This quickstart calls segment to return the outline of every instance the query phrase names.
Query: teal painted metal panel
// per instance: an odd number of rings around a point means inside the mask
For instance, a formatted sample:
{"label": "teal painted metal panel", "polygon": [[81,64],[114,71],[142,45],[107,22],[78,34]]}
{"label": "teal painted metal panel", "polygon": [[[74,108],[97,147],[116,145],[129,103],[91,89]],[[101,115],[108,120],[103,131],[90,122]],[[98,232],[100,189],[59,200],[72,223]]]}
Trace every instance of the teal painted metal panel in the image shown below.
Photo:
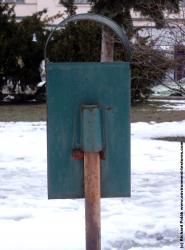
{"label": "teal painted metal panel", "polygon": [[48,107],[47,139],[48,149],[48,196],[50,199],[71,198],[84,198],[83,160],[74,160],[72,157],[72,150],[82,148],[82,132],[81,125],[82,116],[81,109],[82,105],[99,105],[101,108],[101,115],[103,139],[103,150],[105,154],[105,160],[101,160],[101,197],[130,197],[130,123],[129,119],[130,107],[130,74],[129,63],[121,62],[119,63],[47,63],[47,89],[48,97],[47,101]]}
{"label": "teal painted metal panel", "polygon": [[101,108],[97,105],[85,105],[81,107],[82,116],[81,125],[81,138],[82,142],[81,145],[81,149],[85,152],[101,152],[103,149],[103,140],[102,131],[103,121],[101,112]]}

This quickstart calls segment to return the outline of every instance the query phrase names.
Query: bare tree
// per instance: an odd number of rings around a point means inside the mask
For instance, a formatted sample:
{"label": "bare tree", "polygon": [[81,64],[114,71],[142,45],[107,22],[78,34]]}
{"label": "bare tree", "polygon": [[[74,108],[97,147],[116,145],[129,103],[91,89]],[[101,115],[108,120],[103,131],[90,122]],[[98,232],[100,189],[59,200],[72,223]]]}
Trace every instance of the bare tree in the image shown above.
{"label": "bare tree", "polygon": [[[148,17],[155,23],[156,27],[160,28],[164,26],[165,24],[164,11],[167,10],[171,13],[178,12],[180,0],[167,0],[163,1],[159,0],[151,0],[145,1],[139,0],[141,1],[135,0],[136,1],[120,0],[115,1],[109,0],[88,0],[92,7],[92,12],[98,13],[103,15],[108,16],[113,19],[123,27],[124,27],[129,37],[133,36],[134,30],[133,23],[131,13],[133,10],[141,14],[141,16]],[[102,36],[102,46],[101,61],[113,61],[114,52],[114,37],[111,32],[104,28],[103,27]]]}
{"label": "bare tree", "polygon": [[[185,89],[181,83],[185,83],[184,79],[180,79],[185,77],[185,8],[181,7],[178,15],[172,15],[166,11],[165,16],[166,23],[163,29],[158,30],[153,27],[146,27],[142,30],[138,31],[138,34],[143,37],[147,37],[148,42],[151,46],[157,50],[162,52],[166,57],[169,65],[169,69],[165,77],[165,81],[159,82],[167,88],[175,92],[179,93],[179,95],[185,95]],[[160,62],[152,66],[158,71],[162,72],[163,68]]]}

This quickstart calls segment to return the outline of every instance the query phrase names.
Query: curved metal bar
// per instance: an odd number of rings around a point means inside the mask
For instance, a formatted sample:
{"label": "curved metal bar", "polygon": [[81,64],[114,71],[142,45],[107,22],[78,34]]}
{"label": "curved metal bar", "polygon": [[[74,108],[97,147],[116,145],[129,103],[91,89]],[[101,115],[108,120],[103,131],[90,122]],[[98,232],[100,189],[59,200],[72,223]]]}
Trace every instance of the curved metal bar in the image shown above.
{"label": "curved metal bar", "polygon": [[93,14],[79,14],[67,18],[60,22],[53,30],[48,37],[46,42],[44,52],[45,61],[46,63],[47,55],[47,47],[50,40],[53,34],[56,30],[57,28],[62,27],[71,22],[77,21],[81,21],[85,20],[94,21],[103,24],[107,26],[118,36],[122,43],[124,49],[125,55],[125,59],[126,61],[130,61],[131,56],[131,52],[129,44],[129,41],[123,29],[115,22],[109,18],[105,17],[101,15]]}

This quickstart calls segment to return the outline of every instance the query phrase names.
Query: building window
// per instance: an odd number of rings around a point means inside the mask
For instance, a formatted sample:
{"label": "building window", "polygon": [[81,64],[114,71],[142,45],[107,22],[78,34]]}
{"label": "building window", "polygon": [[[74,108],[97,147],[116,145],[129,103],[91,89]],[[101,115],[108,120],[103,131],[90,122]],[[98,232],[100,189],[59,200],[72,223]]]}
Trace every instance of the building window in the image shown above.
{"label": "building window", "polygon": [[[87,0],[74,0],[74,4],[88,4],[89,1]],[[60,4],[60,0],[58,0],[59,5]]]}
{"label": "building window", "polygon": [[88,2],[88,0],[74,0],[74,3],[77,4],[87,4]]}
{"label": "building window", "polygon": [[24,0],[4,0],[0,1],[0,2],[7,3],[19,3],[17,4],[21,3],[24,3]]}

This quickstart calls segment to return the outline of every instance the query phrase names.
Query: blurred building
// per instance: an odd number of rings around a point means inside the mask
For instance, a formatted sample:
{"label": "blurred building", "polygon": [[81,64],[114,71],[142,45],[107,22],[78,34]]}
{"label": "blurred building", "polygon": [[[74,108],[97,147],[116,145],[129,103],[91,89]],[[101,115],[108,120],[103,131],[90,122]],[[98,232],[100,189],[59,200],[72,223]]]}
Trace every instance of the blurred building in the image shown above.
{"label": "blurred building", "polygon": [[[23,18],[23,17],[31,15],[36,12],[41,11],[44,9],[47,9],[47,14],[44,16],[52,17],[50,16],[54,16],[58,14],[62,14],[63,13],[65,17],[65,11],[64,7],[60,4],[59,5],[59,0],[1,0],[2,2],[11,3],[9,4],[14,3],[15,5],[15,9],[16,17],[18,20]],[[89,9],[89,5],[87,4],[87,0],[75,0],[75,1],[77,8],[77,13],[86,13]],[[58,21],[56,20],[54,21],[58,23]]]}
{"label": "blurred building", "polygon": [[[60,0],[1,0],[1,2],[11,3],[15,3],[15,10],[17,18],[20,19],[26,16],[31,15],[36,12],[41,11],[45,8],[46,8],[48,12],[47,13],[48,16],[54,16],[59,13],[65,13],[65,11],[64,7],[60,4],[59,5]],[[135,26],[144,27],[150,27],[155,25],[151,22],[150,19],[141,16],[139,13],[133,12],[132,15],[133,20]],[[75,3],[77,7],[77,13],[87,13],[90,8],[88,2],[88,0],[75,0]],[[165,15],[169,22],[171,21],[169,20],[176,20],[176,21],[180,20],[184,18],[184,14],[185,0],[183,0],[181,4],[181,9],[183,9],[184,10],[179,13],[181,14]]]}

